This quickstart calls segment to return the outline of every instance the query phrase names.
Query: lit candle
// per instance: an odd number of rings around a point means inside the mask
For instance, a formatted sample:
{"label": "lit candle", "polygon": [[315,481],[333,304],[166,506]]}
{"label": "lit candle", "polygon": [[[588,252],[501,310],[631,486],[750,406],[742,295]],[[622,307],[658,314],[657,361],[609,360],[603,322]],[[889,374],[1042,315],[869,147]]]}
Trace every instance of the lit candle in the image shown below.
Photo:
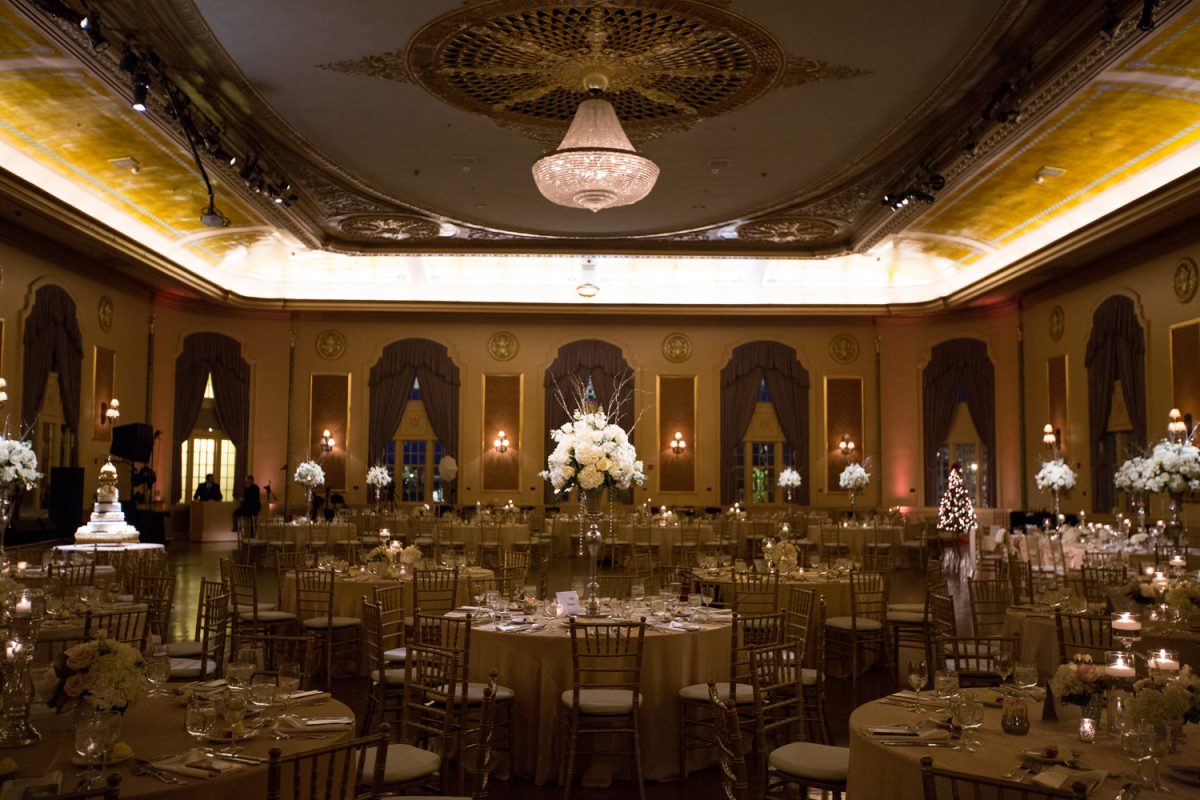
{"label": "lit candle", "polygon": [[1086,717],[1081,719],[1079,729],[1079,741],[1087,743],[1094,743],[1096,736],[1096,720]]}
{"label": "lit candle", "polygon": [[1114,617],[1112,621],[1112,630],[1136,632],[1142,630],[1142,625],[1139,619],[1130,612],[1118,612]]}
{"label": "lit candle", "polygon": [[1176,553],[1169,561],[1169,566],[1182,568],[1187,566],[1186,558],[1182,555]]}
{"label": "lit candle", "polygon": [[28,562],[24,561],[18,561],[16,564],[16,568],[19,575],[23,575],[28,567]]}
{"label": "lit candle", "polygon": [[1154,566],[1148,565],[1144,567],[1144,574],[1149,577],[1154,575],[1155,571]]}
{"label": "lit candle", "polygon": [[32,603],[29,597],[21,596],[15,606],[14,613],[17,616],[30,616],[32,613]]}
{"label": "lit candle", "polygon": [[1164,649],[1157,651],[1151,651],[1147,662],[1148,668],[1174,672],[1180,670],[1180,663],[1175,652]]}
{"label": "lit candle", "polygon": [[1134,666],[1127,662],[1124,654],[1118,653],[1112,657],[1112,661],[1107,667],[1107,673],[1114,678],[1132,679],[1136,673]]}
{"label": "lit candle", "polygon": [[1164,590],[1169,586],[1169,580],[1163,572],[1159,571],[1155,572],[1151,584],[1155,589]]}
{"label": "lit candle", "polygon": [[6,646],[6,658],[10,659],[10,660],[20,655],[23,648],[21,642],[15,641],[10,641]]}

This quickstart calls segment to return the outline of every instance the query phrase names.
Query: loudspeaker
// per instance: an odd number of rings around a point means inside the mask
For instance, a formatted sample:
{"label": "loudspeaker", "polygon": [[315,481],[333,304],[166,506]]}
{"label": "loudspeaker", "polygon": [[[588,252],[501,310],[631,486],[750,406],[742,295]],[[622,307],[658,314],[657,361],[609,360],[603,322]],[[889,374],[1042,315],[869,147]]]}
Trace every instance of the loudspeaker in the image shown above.
{"label": "loudspeaker", "polygon": [[152,426],[144,423],[133,423],[115,427],[112,432],[112,440],[110,448],[110,455],[136,462],[146,462],[150,460],[154,444],[154,435]]}
{"label": "loudspeaker", "polygon": [[59,535],[70,538],[78,527],[83,524],[84,472],[83,467],[52,467],[50,473],[49,514]]}

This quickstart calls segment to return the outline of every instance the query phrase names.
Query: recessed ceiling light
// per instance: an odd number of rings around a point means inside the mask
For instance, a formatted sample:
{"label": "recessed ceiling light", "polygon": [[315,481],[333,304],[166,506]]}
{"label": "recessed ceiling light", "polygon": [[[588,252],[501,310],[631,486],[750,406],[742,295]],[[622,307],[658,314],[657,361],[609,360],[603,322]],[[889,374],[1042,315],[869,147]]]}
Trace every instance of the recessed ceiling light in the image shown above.
{"label": "recessed ceiling light", "polygon": [[1051,166],[1043,166],[1036,171],[1034,179],[1035,183],[1043,183],[1046,178],[1054,178],[1062,176],[1066,171],[1065,169]]}
{"label": "recessed ceiling light", "polygon": [[595,297],[599,293],[600,289],[598,286],[589,282],[585,282],[577,286],[575,290],[580,297],[587,298]]}

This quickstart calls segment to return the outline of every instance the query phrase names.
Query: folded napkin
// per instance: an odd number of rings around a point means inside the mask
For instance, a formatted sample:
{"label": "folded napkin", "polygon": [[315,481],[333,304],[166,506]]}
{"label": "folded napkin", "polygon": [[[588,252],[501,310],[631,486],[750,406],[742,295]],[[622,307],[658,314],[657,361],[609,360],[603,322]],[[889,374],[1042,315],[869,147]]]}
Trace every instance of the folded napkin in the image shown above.
{"label": "folded napkin", "polygon": [[314,702],[327,700],[331,698],[330,693],[325,691],[312,689],[314,690],[305,690],[292,693],[287,696],[287,700],[292,701],[310,701]]}
{"label": "folded napkin", "polygon": [[284,715],[279,718],[279,729],[285,732],[332,732],[349,730],[353,725],[353,717],[320,717],[304,718],[292,715]]}
{"label": "folded napkin", "polygon": [[941,727],[932,726],[915,730],[906,725],[898,724],[899,725],[868,727],[868,731],[874,736],[886,738],[908,738],[927,741],[949,740],[950,732]]}
{"label": "folded napkin", "polygon": [[680,620],[673,620],[669,625],[672,629],[687,631],[697,631],[701,630],[701,625]]}
{"label": "folded napkin", "polygon": [[941,702],[938,697],[931,692],[926,692],[919,697],[915,692],[908,690],[903,690],[889,695],[887,699],[901,702],[914,703],[924,705],[940,706]]}
{"label": "folded napkin", "polygon": [[524,630],[529,627],[528,623],[521,621],[522,622],[512,621],[512,622],[501,624],[494,626],[496,630],[507,632],[519,630]]}
{"label": "folded napkin", "polygon": [[732,609],[713,609],[709,608],[708,613],[714,617],[719,617],[732,618]]}
{"label": "folded napkin", "polygon": [[1068,789],[1076,782],[1081,782],[1086,786],[1089,794],[1096,789],[1107,777],[1107,773],[1102,770],[1093,770],[1087,771],[1073,770],[1063,765],[1056,765],[1040,772],[1031,779],[1033,783],[1055,789],[1063,788]]}
{"label": "folded napkin", "polygon": [[153,767],[163,771],[194,778],[207,779],[232,770],[241,769],[244,765],[206,755],[202,750],[194,749],[188,752],[151,763]]}

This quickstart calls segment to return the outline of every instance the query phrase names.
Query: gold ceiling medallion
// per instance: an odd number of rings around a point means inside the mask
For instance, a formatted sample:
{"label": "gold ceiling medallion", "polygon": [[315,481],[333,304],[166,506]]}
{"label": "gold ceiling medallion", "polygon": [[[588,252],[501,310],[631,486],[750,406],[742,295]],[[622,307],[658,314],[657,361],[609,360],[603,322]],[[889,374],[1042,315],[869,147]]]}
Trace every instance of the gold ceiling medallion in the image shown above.
{"label": "gold ceiling medallion", "polygon": [[852,335],[843,333],[837,335],[830,341],[829,350],[831,358],[836,362],[844,364],[854,362],[860,353],[860,346],[856,338]]}
{"label": "gold ceiling medallion", "polygon": [[501,331],[493,333],[488,342],[488,351],[492,358],[498,361],[506,361],[512,359],[517,353],[519,346],[518,341],[514,334],[506,331]]}
{"label": "gold ceiling medallion", "polygon": [[737,237],[744,241],[764,242],[779,244],[808,244],[824,242],[835,237],[838,231],[834,224],[824,220],[799,217],[781,217],[765,218],[744,223],[737,228]]}
{"label": "gold ceiling medallion", "polygon": [[692,344],[688,336],[678,332],[667,335],[664,339],[662,345],[662,352],[665,359],[673,363],[682,363],[690,358],[692,350]]}
{"label": "gold ceiling medallion", "polygon": [[1173,285],[1175,296],[1180,303],[1188,303],[1195,297],[1200,279],[1200,272],[1195,261],[1190,258],[1182,258],[1176,267],[1174,274]]}
{"label": "gold ceiling medallion", "polygon": [[415,216],[375,214],[356,216],[344,219],[336,223],[339,229],[345,234],[364,238],[403,241],[415,239],[429,239],[438,237],[442,231],[439,224],[431,220]]}
{"label": "gold ceiling medallion", "polygon": [[776,87],[850,78],[867,73],[849,66],[789,55],[767,30],[728,9],[696,0],[664,0],[651,9],[630,0],[588,0],[566,4],[558,0],[504,0],[461,8],[432,21],[415,34],[404,49],[319,65],[331,70],[417,84],[451,104],[538,137],[547,127],[560,131],[572,119],[581,102],[587,98],[583,77],[600,68],[609,78],[606,94],[631,139],[644,140],[741,107]]}
{"label": "gold ceiling medallion", "polygon": [[1050,312],[1049,325],[1049,334],[1052,341],[1056,342],[1061,339],[1065,331],[1065,312],[1061,306],[1055,305]]}
{"label": "gold ceiling medallion", "polygon": [[346,338],[339,330],[328,329],[319,333],[315,341],[315,350],[320,357],[329,360],[339,359],[344,353],[346,348]]}
{"label": "gold ceiling medallion", "polygon": [[97,310],[97,314],[98,324],[101,330],[106,333],[110,331],[113,325],[115,314],[114,304],[111,298],[106,295],[102,295],[99,300]]}

